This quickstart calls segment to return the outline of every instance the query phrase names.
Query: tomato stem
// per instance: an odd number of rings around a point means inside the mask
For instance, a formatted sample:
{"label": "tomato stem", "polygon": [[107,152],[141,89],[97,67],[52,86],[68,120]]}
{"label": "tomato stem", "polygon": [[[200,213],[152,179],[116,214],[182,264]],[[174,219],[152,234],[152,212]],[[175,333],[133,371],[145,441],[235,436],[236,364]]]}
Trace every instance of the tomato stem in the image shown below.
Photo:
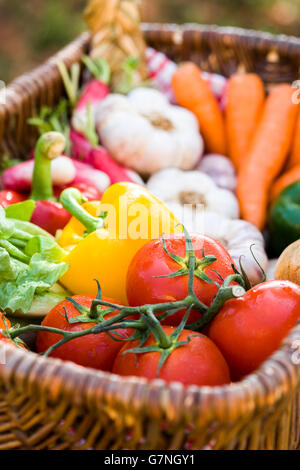
{"label": "tomato stem", "polygon": [[[207,324],[211,322],[212,320],[222,307],[226,301],[231,299],[243,296],[245,294],[245,290],[243,286],[243,281],[240,275],[236,274],[229,276],[225,279],[216,296],[213,302],[204,315],[197,321],[187,326],[186,328],[195,331],[199,331],[204,328]],[[240,285],[229,286],[233,282],[238,282]]]}
{"label": "tomato stem", "polygon": [[146,324],[148,325],[156,340],[159,347],[163,349],[167,349],[171,347],[172,346],[172,342],[168,336],[166,335],[161,326],[160,322],[154,314],[152,309],[151,307],[147,307],[141,311],[142,315],[145,320]]}

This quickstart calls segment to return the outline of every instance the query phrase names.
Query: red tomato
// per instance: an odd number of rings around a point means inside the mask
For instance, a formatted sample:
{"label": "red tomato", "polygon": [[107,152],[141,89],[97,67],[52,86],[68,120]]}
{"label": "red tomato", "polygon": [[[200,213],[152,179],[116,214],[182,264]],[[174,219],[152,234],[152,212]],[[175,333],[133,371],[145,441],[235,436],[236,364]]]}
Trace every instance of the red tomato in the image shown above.
{"label": "red tomato", "polygon": [[237,380],[252,372],[277,349],[284,338],[300,317],[300,287],[288,281],[268,281],[252,288],[242,297],[227,301],[209,326],[208,335],[219,348],[227,361],[231,371],[232,379]]}
{"label": "red tomato", "polygon": [[[167,255],[163,248],[162,239],[150,241],[139,250],[134,257],[129,267],[127,277],[127,294],[129,305],[134,306],[182,300],[188,295],[188,275],[182,275],[171,278],[158,278],[154,276],[169,275],[182,267]],[[216,271],[224,278],[233,273],[232,265],[233,261],[229,254],[218,242],[207,236],[199,234],[192,234],[191,239],[194,247],[196,258],[202,259],[202,249],[204,248],[205,255],[213,255],[218,259],[204,269],[204,273],[214,280],[220,283],[220,279],[215,271]],[[215,284],[208,283],[195,277],[194,282],[194,290],[196,295],[204,304],[209,305],[216,294],[218,289]],[[181,257],[185,257],[185,239],[184,234],[176,234],[166,239],[166,244],[168,251]],[[179,324],[185,312],[181,311],[174,314],[165,320],[163,324],[175,325]],[[196,311],[191,311],[188,324],[198,320],[201,315]]]}
{"label": "red tomato", "polygon": [[[11,323],[5,316],[5,322],[4,321],[4,317],[2,313],[0,313],[0,341],[5,343],[7,344],[14,345],[16,346],[14,342],[10,339],[2,334],[2,330],[6,330],[6,327],[9,328],[11,327]],[[21,343],[20,346],[24,347],[25,348]],[[6,322],[6,324],[4,323]]]}
{"label": "red tomato", "polygon": [[[0,312],[0,331],[7,328],[6,327],[4,320],[4,316],[3,313]],[[10,321],[6,318],[5,319],[6,323],[9,329],[11,326],[11,325]]]}
{"label": "red tomato", "polygon": [[[213,342],[207,337],[199,333],[183,329],[179,337],[179,341],[187,341],[188,336],[191,340],[185,345],[178,347],[172,351],[160,370],[159,377],[167,382],[178,381],[186,385],[222,385],[230,382],[230,375],[228,366],[223,356]],[[125,376],[134,376],[145,377],[149,379],[153,379],[157,377],[157,370],[160,357],[160,352],[150,352],[139,354],[131,353],[123,354],[124,351],[139,346],[139,341],[137,340],[125,344],[116,357],[113,367],[113,373]],[[143,346],[148,346],[156,344],[152,334]],[[168,336],[174,331],[173,327],[167,326],[162,328]]]}
{"label": "red tomato", "polygon": [[70,184],[59,187],[54,188],[54,191],[55,197],[59,198],[60,195],[63,190],[69,187],[73,187],[77,189],[81,192],[84,197],[90,201],[101,200],[102,196],[102,193],[95,187],[82,182],[80,183]]}
{"label": "red tomato", "polygon": [[22,194],[15,191],[7,190],[1,190],[0,193],[0,206],[4,209],[13,204],[21,202],[28,198],[27,197],[27,196]]}
{"label": "red tomato", "polygon": [[[123,345],[122,341],[116,341],[111,338],[104,332],[99,334],[89,335],[74,339],[54,350],[50,356],[71,361],[83,366],[109,371],[111,370],[115,358],[118,352]],[[69,318],[75,317],[79,315],[78,310],[69,301],[65,300],[54,307],[47,315],[41,325],[58,328],[67,331],[79,331],[88,329],[95,325],[95,322],[69,324],[65,317],[64,307]],[[61,335],[51,333],[44,331],[38,332],[36,346],[38,352],[43,353],[50,347],[62,339]],[[91,297],[77,295],[72,298],[85,307],[90,307],[93,299]],[[128,330],[119,329],[118,333],[128,337],[129,334]],[[106,320],[113,316],[118,312],[113,312],[107,315]],[[118,302],[104,297],[103,299],[114,303]]]}
{"label": "red tomato", "polygon": [[40,201],[36,201],[36,205],[33,213],[31,218],[31,222],[37,225],[50,233],[50,234],[55,235],[57,230],[63,229],[70,219],[71,215],[68,211],[64,209],[61,203],[55,201],[44,200]]}
{"label": "red tomato", "polygon": [[[8,328],[12,327],[11,326],[11,324],[9,320],[5,317],[5,321],[4,323],[4,318],[3,313],[0,312],[0,340],[5,342],[8,343],[12,343],[12,341],[8,338],[2,335],[2,330],[5,330],[7,325]],[[5,324],[6,321],[6,325]]]}

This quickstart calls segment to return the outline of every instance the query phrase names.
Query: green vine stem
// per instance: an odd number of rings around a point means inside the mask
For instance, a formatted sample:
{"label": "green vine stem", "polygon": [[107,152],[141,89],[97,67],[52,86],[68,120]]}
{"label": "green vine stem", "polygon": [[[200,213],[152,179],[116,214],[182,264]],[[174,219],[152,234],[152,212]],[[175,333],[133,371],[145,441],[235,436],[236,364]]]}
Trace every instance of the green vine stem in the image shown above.
{"label": "green vine stem", "polygon": [[[188,295],[184,300],[175,302],[145,305],[141,306],[133,307],[124,306],[98,299],[95,301],[97,305],[109,308],[121,312],[107,320],[105,320],[88,329],[75,332],[70,332],[54,328],[37,325],[30,325],[19,328],[10,329],[8,333],[9,337],[13,339],[28,331],[46,331],[55,333],[61,335],[63,338],[45,352],[46,357],[57,348],[71,340],[80,337],[105,332],[109,332],[118,329],[130,328],[143,331],[148,328],[152,331],[156,330],[158,340],[161,348],[168,348],[170,345],[162,333],[163,332],[157,330],[160,325],[160,318],[153,315],[160,313],[172,312],[186,308],[188,315],[192,308],[203,314],[200,320],[195,324],[186,326],[189,330],[195,325],[195,329],[199,330],[213,319],[218,312],[220,308],[227,300],[243,295],[244,289],[240,286],[235,285],[228,287],[221,287],[212,305],[203,312],[202,306],[197,306],[197,299],[195,295]],[[236,274],[223,281],[227,284],[235,280],[241,281]],[[82,322],[82,314],[72,319],[72,323],[78,322]],[[143,315],[139,320],[130,320],[130,316]],[[92,321],[90,317],[88,321]]]}
{"label": "green vine stem", "polygon": [[[186,328],[195,331],[199,331],[203,329],[208,323],[210,323],[225,303],[227,301],[234,298],[242,297],[246,292],[243,286],[243,282],[240,275],[236,274],[229,276],[225,279],[209,309],[207,310],[206,314],[202,316],[199,320],[187,326]],[[229,286],[233,282],[238,282],[240,285]]]}

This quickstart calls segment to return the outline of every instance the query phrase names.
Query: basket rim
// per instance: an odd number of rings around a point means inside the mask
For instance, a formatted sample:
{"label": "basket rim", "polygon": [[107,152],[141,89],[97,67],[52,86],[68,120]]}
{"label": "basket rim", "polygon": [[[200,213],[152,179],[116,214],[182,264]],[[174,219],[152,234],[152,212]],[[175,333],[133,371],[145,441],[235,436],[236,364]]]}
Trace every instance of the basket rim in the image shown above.
{"label": "basket rim", "polygon": [[195,413],[203,419],[204,414],[209,421],[218,419],[219,422],[237,419],[241,415],[251,415],[264,409],[267,401],[268,406],[272,407],[284,398],[288,391],[296,390],[300,376],[300,361],[293,361],[293,355],[300,344],[300,320],[282,343],[280,348],[269,357],[257,370],[238,382],[220,386],[186,386],[177,382],[167,383],[163,380],[159,379],[150,380],[143,378],[129,376],[125,377],[108,372],[83,367],[71,362],[49,357],[44,357],[30,351],[25,351],[0,341],[0,357],[6,357],[5,365],[0,365],[0,377],[8,387],[14,385],[21,391],[29,388],[39,393],[46,389],[49,393],[49,399],[53,399],[52,387],[55,383],[55,397],[59,394],[73,396],[76,389],[76,405],[85,407],[87,398],[99,411],[103,405],[103,400],[116,400],[120,406],[130,407],[133,401],[132,396],[138,397],[138,403],[134,403],[134,407],[141,411],[142,409],[161,414],[175,416],[190,416]]}
{"label": "basket rim", "polygon": [[[252,46],[261,51],[270,52],[270,48],[275,48],[278,53],[283,54],[294,55],[299,54],[300,48],[300,38],[283,34],[274,34],[269,32],[232,26],[219,26],[215,24],[209,25],[194,23],[185,23],[181,24],[171,23],[160,23],[156,22],[152,23],[142,22],[142,29],[145,35],[155,34],[161,32],[165,33],[165,36],[161,36],[161,41],[168,43],[172,42],[179,45],[183,42],[184,36],[188,36],[194,32],[200,32],[209,39],[210,35],[219,36],[228,46],[232,45],[235,41],[250,42]],[[85,31],[66,46],[57,54],[55,54],[31,71],[25,73],[14,79],[8,84],[7,88],[8,94],[18,94],[18,87],[25,85],[24,81],[42,71],[46,65],[50,65],[54,66],[59,57],[65,61],[72,50],[80,45],[84,46],[89,43],[91,36],[89,32]]]}
{"label": "basket rim", "polygon": [[[271,407],[284,398],[290,389],[295,390],[299,382],[300,366],[293,363],[294,343],[300,341],[300,321],[283,341],[280,348],[253,373],[236,383],[219,387],[202,387],[194,386],[186,387],[178,383],[167,384],[161,380],[150,381],[135,377],[121,377],[110,373],[82,367],[70,362],[64,362],[58,359],[41,357],[34,353],[25,351],[0,343],[0,354],[6,354],[6,365],[0,365],[0,378],[7,387],[15,385],[21,392],[25,389],[35,390],[37,394],[46,389],[50,400],[55,400],[59,394],[72,397],[76,389],[76,405],[81,406],[92,406],[99,411],[103,405],[103,399],[109,402],[114,399],[123,407],[135,407],[135,413],[143,409],[148,413],[162,414],[174,420],[178,416],[190,419],[191,415],[212,420],[217,419],[221,422],[262,411],[266,404]],[[269,51],[273,46],[280,53],[293,55],[300,52],[300,38],[232,27],[209,26],[190,23],[179,25],[168,23],[143,23],[143,30],[147,36],[162,31],[161,42],[180,44],[186,36],[200,31],[209,39],[211,35],[217,35],[229,45],[236,40],[250,41],[261,51]],[[8,85],[8,103],[0,111],[9,112],[10,106],[26,88],[28,81],[44,72],[47,66],[55,70],[58,57],[68,65],[70,53],[81,47],[86,47],[90,39],[90,33],[84,33],[71,43],[36,69],[17,78]]]}
{"label": "basket rim", "polygon": [[[287,50],[286,45],[294,45],[298,48],[300,45],[300,38],[292,35],[280,34],[276,34],[266,31],[261,31],[234,26],[220,26],[216,24],[203,24],[188,22],[180,24],[172,23],[163,23],[155,22],[153,23],[143,23],[142,28],[145,33],[155,32],[159,33],[161,31],[172,33],[181,32],[183,33],[200,32],[204,34],[213,34],[222,37],[228,37],[228,45],[231,45],[230,37],[241,40],[257,42],[259,40],[257,44],[258,48],[265,49],[265,48],[269,49],[271,45],[276,45],[278,48],[278,52],[281,52],[281,47],[283,47],[285,53]],[[288,52],[292,54],[293,50],[292,48]],[[175,41],[179,41],[178,37]]]}

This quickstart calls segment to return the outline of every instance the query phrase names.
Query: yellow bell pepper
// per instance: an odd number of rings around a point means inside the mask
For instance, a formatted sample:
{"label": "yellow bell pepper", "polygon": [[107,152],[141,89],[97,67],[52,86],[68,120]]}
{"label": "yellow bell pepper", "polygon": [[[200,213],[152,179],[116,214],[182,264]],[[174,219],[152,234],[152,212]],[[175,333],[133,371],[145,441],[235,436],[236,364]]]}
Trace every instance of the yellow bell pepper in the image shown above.
{"label": "yellow bell pepper", "polygon": [[66,189],[61,196],[61,201],[64,206],[73,216],[58,238],[58,242],[68,253],[64,261],[70,264],[69,270],[61,279],[62,284],[75,294],[96,295],[97,291],[96,278],[100,283],[103,295],[117,299],[127,305],[126,286],[126,278],[129,265],[137,251],[150,240],[160,237],[163,233],[168,234],[182,231],[182,227],[179,222],[165,205],[145,188],[136,184],[124,182],[114,184],[105,192],[101,201],[87,202],[81,205],[83,201],[82,196],[79,191],[73,188]]}

